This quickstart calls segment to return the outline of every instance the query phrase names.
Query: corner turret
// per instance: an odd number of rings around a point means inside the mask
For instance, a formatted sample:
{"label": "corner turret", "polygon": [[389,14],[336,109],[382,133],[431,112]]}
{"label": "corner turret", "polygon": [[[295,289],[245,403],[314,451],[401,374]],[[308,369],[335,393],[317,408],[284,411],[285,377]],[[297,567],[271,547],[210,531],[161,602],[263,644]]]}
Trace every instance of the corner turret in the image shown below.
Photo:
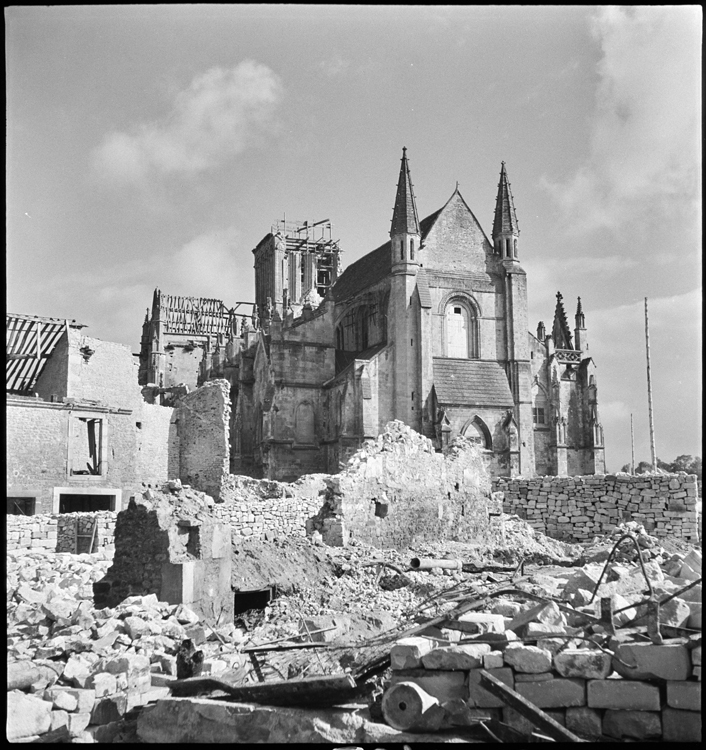
{"label": "corner turret", "polygon": [[492,237],[495,253],[504,260],[518,261],[518,245],[519,231],[517,219],[504,161],[501,164],[500,180],[498,184],[498,188]]}
{"label": "corner turret", "polygon": [[391,265],[393,274],[403,273],[414,274],[419,265],[419,253],[421,241],[421,235],[416,205],[406,152],[406,147],[403,147],[403,152],[390,233],[391,243]]}

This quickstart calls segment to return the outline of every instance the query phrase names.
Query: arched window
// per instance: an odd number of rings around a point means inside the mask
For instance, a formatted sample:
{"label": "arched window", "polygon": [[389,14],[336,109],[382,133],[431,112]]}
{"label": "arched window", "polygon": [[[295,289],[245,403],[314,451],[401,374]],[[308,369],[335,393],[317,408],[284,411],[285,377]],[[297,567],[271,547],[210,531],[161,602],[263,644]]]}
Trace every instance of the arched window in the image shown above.
{"label": "arched window", "polygon": [[492,451],[492,438],[489,429],[483,420],[476,415],[473,419],[466,423],[462,430],[461,434],[471,441],[477,444],[482,448]]}
{"label": "arched window", "polygon": [[444,320],[446,357],[466,359],[479,357],[478,336],[478,322],[475,310],[466,299],[452,299],[446,304]]}
{"label": "arched window", "polygon": [[311,444],[315,442],[315,428],[314,409],[312,404],[308,402],[302,402],[297,407],[295,413],[295,442],[305,444]]}
{"label": "arched window", "polygon": [[547,406],[547,399],[544,389],[537,384],[532,390],[533,423],[535,427],[549,427],[549,414]]}
{"label": "arched window", "polygon": [[412,239],[410,239],[410,259],[413,260],[414,260],[414,240]]}

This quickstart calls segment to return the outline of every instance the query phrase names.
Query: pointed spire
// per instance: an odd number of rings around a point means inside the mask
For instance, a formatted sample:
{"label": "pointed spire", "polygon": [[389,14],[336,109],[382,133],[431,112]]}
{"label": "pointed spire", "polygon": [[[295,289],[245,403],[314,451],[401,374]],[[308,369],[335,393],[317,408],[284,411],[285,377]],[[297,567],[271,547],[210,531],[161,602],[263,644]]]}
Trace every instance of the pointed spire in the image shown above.
{"label": "pointed spire", "polygon": [[578,301],[576,313],[575,318],[575,326],[577,329],[581,329],[585,328],[585,317],[582,308],[581,299],[582,298],[578,297]]}
{"label": "pointed spire", "polygon": [[416,206],[406,153],[407,148],[403,146],[403,152],[391,227],[390,233],[391,237],[398,234],[420,234],[420,229]]}
{"label": "pointed spire", "polygon": [[512,235],[519,236],[519,229],[511,191],[504,160],[501,164],[500,180],[498,184],[498,188],[493,229],[493,238],[502,235]]}
{"label": "pointed spire", "polygon": [[557,292],[557,302],[555,310],[552,333],[555,349],[569,349],[573,350],[573,345],[572,336],[569,327],[563,303],[563,298],[560,292]]}

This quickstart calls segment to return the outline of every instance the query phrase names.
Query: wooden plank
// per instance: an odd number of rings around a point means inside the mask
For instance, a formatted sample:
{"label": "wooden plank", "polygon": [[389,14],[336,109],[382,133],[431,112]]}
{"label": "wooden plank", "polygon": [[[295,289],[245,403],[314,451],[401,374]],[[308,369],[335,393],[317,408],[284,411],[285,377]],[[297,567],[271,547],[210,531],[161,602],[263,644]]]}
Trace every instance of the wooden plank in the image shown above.
{"label": "wooden plank", "polygon": [[480,672],[480,681],[482,686],[496,697],[500,698],[506,705],[517,711],[552,738],[560,741],[579,742],[583,741],[521,695],[490,674],[484,668]]}
{"label": "wooden plank", "polygon": [[215,691],[222,691],[228,695],[228,699],[239,702],[251,702],[265,705],[317,707],[331,706],[349,701],[359,691],[355,681],[351,674],[331,676],[317,676],[291,680],[279,680],[235,686],[225,681],[227,674],[223,674],[222,679],[207,677],[198,677],[174,681],[169,684],[172,695],[177,697],[190,696]]}

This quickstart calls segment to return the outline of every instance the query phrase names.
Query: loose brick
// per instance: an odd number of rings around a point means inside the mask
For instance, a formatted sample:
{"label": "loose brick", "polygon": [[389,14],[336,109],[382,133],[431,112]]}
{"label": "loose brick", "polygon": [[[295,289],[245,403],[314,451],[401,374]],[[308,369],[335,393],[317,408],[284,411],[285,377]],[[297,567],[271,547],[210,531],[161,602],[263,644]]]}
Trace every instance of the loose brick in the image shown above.
{"label": "loose brick", "polygon": [[589,680],[587,686],[587,698],[588,706],[592,708],[602,708],[620,710],[638,710],[655,711],[660,709],[660,696],[658,687],[644,682],[626,680],[622,679],[608,679],[604,680]]}
{"label": "loose brick", "polygon": [[585,680],[557,678],[556,679],[539,682],[526,682],[516,683],[514,690],[540,708],[561,708],[573,706],[582,706],[586,704],[586,695]]}

